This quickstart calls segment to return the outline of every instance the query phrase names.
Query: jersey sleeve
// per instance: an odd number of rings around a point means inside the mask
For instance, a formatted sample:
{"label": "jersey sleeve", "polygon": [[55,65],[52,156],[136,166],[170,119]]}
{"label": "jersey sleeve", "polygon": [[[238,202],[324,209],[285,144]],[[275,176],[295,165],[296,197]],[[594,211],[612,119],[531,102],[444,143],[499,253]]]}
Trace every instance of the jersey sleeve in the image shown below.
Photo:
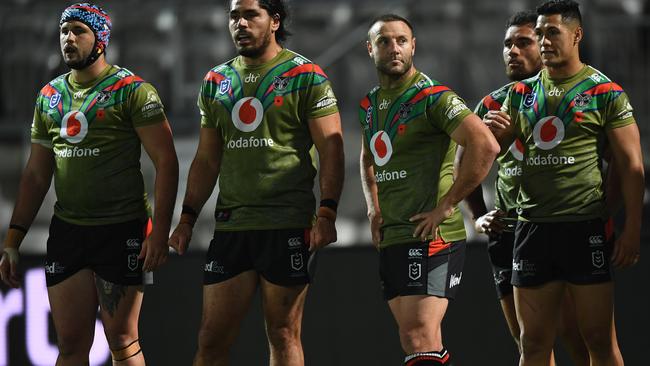
{"label": "jersey sleeve", "polygon": [[477,104],[474,109],[474,113],[480,117],[482,118],[486,113],[487,113],[488,109],[485,104],[487,96],[482,99]]}
{"label": "jersey sleeve", "polygon": [[51,137],[49,135],[47,126],[45,121],[45,117],[42,112],[40,106],[43,101],[43,97],[39,94],[37,98],[36,105],[34,109],[33,121],[31,127],[31,142],[39,144],[49,149],[53,148]]}
{"label": "jersey sleeve", "polygon": [[164,107],[156,90],[150,83],[143,83],[134,89],[130,97],[130,115],[134,127],[140,127],[165,121],[166,117],[164,111]]}
{"label": "jersey sleeve", "polygon": [[200,120],[201,128],[216,128],[218,125],[218,116],[215,110],[215,106],[214,99],[211,97],[214,92],[213,84],[209,83],[210,77],[210,73],[208,73],[205,78],[201,86],[197,100],[197,105],[201,116]]}
{"label": "jersey sleeve", "polygon": [[616,84],[612,83],[613,85],[610,91],[611,98],[608,102],[605,112],[605,128],[612,129],[626,126],[635,122],[633,114],[633,109],[629,101],[629,98],[625,92]]}
{"label": "jersey sleeve", "polygon": [[444,131],[449,135],[453,132],[468,115],[472,114],[471,110],[466,105],[463,99],[451,90],[442,93],[440,97],[427,106],[427,118],[434,126]]}
{"label": "jersey sleeve", "polygon": [[310,81],[308,86],[309,90],[306,103],[304,104],[306,109],[304,115],[309,119],[322,117],[333,114],[338,112],[338,101],[332,89],[331,84],[327,76],[319,66],[315,64],[313,64]]}

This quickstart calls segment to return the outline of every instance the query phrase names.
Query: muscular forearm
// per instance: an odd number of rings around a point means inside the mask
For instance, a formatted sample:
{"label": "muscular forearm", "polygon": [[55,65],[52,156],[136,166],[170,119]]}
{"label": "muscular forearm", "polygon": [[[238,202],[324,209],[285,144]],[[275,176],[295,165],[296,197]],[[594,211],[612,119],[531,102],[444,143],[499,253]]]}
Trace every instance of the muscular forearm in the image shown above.
{"label": "muscular forearm", "polygon": [[[26,229],[30,227],[42,203],[51,183],[51,174],[47,177],[41,176],[25,171],[22,176],[20,181],[18,194],[11,219],[10,223],[14,225],[18,225]],[[24,235],[18,235],[11,238],[12,243],[5,241],[5,246],[19,248]]]}
{"label": "muscular forearm", "polygon": [[376,215],[380,213],[380,209],[378,201],[378,191],[373,169],[372,165],[367,162],[362,154],[360,161],[360,169],[361,183],[368,211],[368,216]]}
{"label": "muscular forearm", "polygon": [[167,236],[169,232],[176,198],[178,182],[178,162],[175,155],[162,160],[156,167],[154,224],[153,229],[154,233]]}
{"label": "muscular forearm", "polygon": [[480,184],[487,175],[498,152],[496,145],[489,140],[486,141],[474,142],[465,147],[461,164],[459,165],[457,177],[450,189],[441,202],[451,207],[455,205],[475,190]]}
{"label": "muscular forearm", "polygon": [[617,169],[620,173],[621,190],[625,209],[625,230],[631,230],[636,233],[640,232],[642,217],[644,189],[644,168],[640,159],[634,162],[628,161],[625,167],[622,162],[616,161],[617,167]]}
{"label": "muscular forearm", "polygon": [[340,198],[344,179],[344,157],[342,137],[338,134],[330,138],[319,152],[320,168],[320,185],[321,199],[332,199],[338,202]]}
{"label": "muscular forearm", "polygon": [[203,206],[212,193],[216,184],[219,173],[219,167],[211,167],[208,161],[200,158],[195,158],[191,165],[187,180],[186,190],[184,198],[183,204],[192,208],[198,213],[200,212]]}

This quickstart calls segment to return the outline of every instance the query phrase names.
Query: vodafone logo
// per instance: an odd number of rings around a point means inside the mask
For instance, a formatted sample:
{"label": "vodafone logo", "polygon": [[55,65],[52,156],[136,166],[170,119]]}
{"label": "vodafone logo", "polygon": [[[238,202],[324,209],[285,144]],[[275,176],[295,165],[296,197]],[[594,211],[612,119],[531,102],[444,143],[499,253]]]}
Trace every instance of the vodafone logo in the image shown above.
{"label": "vodafone logo", "polygon": [[78,143],[82,141],[87,134],[88,130],[88,124],[87,120],[85,116],[82,112],[78,111],[69,111],[63,118],[61,124],[60,132],[60,136],[66,140],[71,143]]}
{"label": "vodafone logo", "polygon": [[374,157],[374,161],[377,166],[382,166],[386,164],[390,159],[392,155],[392,146],[391,141],[388,135],[383,131],[379,131],[372,136],[370,143],[370,148],[372,153]]}
{"label": "vodafone logo", "polygon": [[538,121],[533,130],[533,135],[536,147],[543,150],[548,150],[552,149],[561,143],[565,135],[565,128],[563,122],[557,117],[553,116],[549,116]]}
{"label": "vodafone logo", "polygon": [[246,97],[241,99],[235,104],[231,114],[231,118],[235,127],[241,131],[246,132],[254,131],[258,127],[262,120],[264,111],[262,103],[256,97]]}
{"label": "vodafone logo", "polygon": [[509,149],[510,152],[515,159],[519,161],[523,161],[524,146],[522,142],[518,139],[515,139],[515,140],[511,145]]}

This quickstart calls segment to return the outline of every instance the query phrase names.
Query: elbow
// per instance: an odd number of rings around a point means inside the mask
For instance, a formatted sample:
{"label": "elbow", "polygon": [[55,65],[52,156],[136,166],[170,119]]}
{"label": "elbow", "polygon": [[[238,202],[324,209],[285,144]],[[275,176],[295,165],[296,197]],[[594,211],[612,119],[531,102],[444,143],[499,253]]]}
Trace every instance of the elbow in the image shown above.
{"label": "elbow", "polygon": [[500,145],[494,137],[490,135],[488,139],[486,139],[485,149],[486,153],[486,156],[491,156],[493,161],[496,158],[501,151],[501,147]]}

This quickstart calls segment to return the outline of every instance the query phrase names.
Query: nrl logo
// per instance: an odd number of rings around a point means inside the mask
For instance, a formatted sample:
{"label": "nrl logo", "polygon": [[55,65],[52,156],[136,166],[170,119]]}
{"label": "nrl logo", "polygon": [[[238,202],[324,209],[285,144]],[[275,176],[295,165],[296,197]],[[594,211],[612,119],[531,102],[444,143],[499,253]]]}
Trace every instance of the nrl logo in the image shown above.
{"label": "nrl logo", "polygon": [[292,269],[298,271],[302,269],[303,267],[303,258],[302,253],[295,253],[297,254],[292,254],[290,259],[291,261],[291,265]]}
{"label": "nrl logo", "polygon": [[286,89],[288,85],[289,79],[288,77],[284,77],[276,76],[273,81],[273,84],[274,90],[281,91],[282,91]]}
{"label": "nrl logo", "polygon": [[411,263],[409,266],[409,278],[412,280],[416,280],[420,278],[421,276],[421,264],[419,263]]}
{"label": "nrl logo", "polygon": [[529,93],[524,96],[524,98],[523,103],[524,107],[529,108],[533,106],[535,102],[536,98],[536,93]]}

